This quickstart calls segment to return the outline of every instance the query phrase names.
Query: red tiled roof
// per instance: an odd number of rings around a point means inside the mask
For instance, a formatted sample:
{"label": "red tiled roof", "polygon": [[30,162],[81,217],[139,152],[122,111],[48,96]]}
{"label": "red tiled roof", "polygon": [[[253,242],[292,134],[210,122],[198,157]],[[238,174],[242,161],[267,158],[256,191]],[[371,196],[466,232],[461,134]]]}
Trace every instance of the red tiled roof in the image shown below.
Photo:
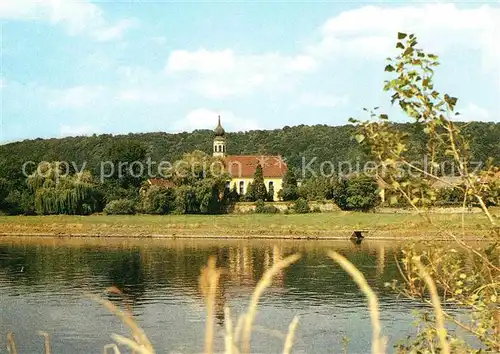
{"label": "red tiled roof", "polygon": [[173,188],[175,185],[172,181],[160,178],[150,178],[152,179],[148,179],[147,181],[149,185],[156,186],[164,188]]}
{"label": "red tiled roof", "polygon": [[249,155],[228,155],[225,159],[225,163],[227,172],[234,177],[247,178],[253,178],[256,168],[259,162],[263,170],[263,176],[266,178],[283,177],[287,170],[287,166],[286,163],[281,156]]}

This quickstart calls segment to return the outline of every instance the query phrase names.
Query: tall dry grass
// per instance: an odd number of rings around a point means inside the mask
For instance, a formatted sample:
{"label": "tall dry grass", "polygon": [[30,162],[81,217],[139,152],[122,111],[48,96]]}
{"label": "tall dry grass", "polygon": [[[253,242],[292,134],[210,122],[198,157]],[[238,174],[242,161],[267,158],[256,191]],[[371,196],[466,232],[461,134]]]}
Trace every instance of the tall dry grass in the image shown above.
{"label": "tall dry grass", "polygon": [[381,336],[380,314],[378,298],[367,282],[362,273],[350,262],[346,258],[334,251],[327,251],[328,256],[341,266],[351,277],[365,295],[367,297],[370,316],[371,317],[372,333],[372,346],[371,350],[373,354],[381,354],[386,352],[386,347],[387,339]]}
{"label": "tall dry grass", "polygon": [[[253,325],[258,309],[259,302],[266,289],[271,285],[274,276],[300,259],[300,254],[294,254],[279,261],[266,271],[258,283],[252,295],[246,312],[239,316],[235,327],[229,307],[224,307],[224,354],[250,354]],[[110,301],[94,295],[88,296],[103,306],[121,320],[131,333],[131,338],[112,333],[111,337],[115,343],[111,343],[104,346],[103,353],[121,354],[118,345],[126,347],[134,354],[155,354],[154,348],[143,329],[136,322],[130,309],[126,307],[121,309]],[[342,267],[350,276],[367,298],[372,328],[372,341],[371,350],[372,354],[381,354],[386,353],[387,339],[382,333],[378,298],[360,271],[343,256],[334,251],[328,251],[327,255]],[[210,257],[206,266],[200,271],[199,282],[200,290],[205,300],[206,310],[206,319],[204,349],[204,353],[213,354],[215,332],[214,327],[216,294],[222,270],[216,266],[217,261],[216,257]],[[450,354],[450,347],[446,337],[447,333],[444,324],[444,317],[435,283],[425,269],[418,258],[412,259],[419,271],[429,290],[436,320],[436,327],[441,347],[441,353]],[[289,326],[283,345],[283,354],[290,354],[292,349],[299,318],[295,316]],[[9,354],[18,354],[13,333],[9,332],[7,336],[7,348]],[[44,354],[51,354],[49,335],[45,332],[39,332],[44,338]],[[115,287],[110,287],[105,292],[124,297],[120,290]]]}

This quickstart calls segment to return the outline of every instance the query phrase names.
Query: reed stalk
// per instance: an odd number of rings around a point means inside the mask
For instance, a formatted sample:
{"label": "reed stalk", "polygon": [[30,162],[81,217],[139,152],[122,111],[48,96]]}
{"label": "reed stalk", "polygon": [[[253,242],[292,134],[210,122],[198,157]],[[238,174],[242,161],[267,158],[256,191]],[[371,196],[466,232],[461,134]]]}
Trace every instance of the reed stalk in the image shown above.
{"label": "reed stalk", "polygon": [[298,316],[295,316],[289,326],[289,328],[285,341],[284,345],[283,354],[290,354],[293,345],[293,341],[295,334],[296,328],[298,324],[299,319]]}
{"label": "reed stalk", "polygon": [[381,330],[378,298],[369,285],[363,275],[353,264],[340,254],[334,251],[328,251],[327,254],[347,272],[355,282],[367,298],[372,327],[372,346],[371,350],[372,354],[382,354],[386,352],[386,338],[381,336]]}
{"label": "reed stalk", "polygon": [[413,257],[412,260],[417,266],[419,270],[421,276],[425,282],[429,290],[431,297],[431,302],[434,310],[436,322],[436,329],[441,346],[441,354],[450,354],[450,348],[449,344],[447,340],[447,333],[446,329],[444,325],[444,317],[440,302],[440,300],[435,283],[432,278],[426,270],[418,257]]}
{"label": "reed stalk", "polygon": [[301,258],[299,254],[294,254],[283,259],[275,264],[271,268],[266,271],[258,283],[252,295],[249,307],[244,319],[243,330],[243,335],[242,352],[246,354],[250,354],[250,346],[252,327],[256,314],[259,300],[266,288],[270,286],[272,279],[278,272],[294,263]]}
{"label": "reed stalk", "polygon": [[8,353],[13,354],[18,354],[18,353],[14,338],[14,334],[12,332],[8,332],[7,335],[7,343],[8,341],[7,347]]}
{"label": "reed stalk", "polygon": [[221,270],[216,267],[216,257],[211,256],[208,260],[207,266],[202,269],[199,279],[199,283],[200,289],[205,299],[207,315],[205,333],[205,354],[212,354],[213,350],[214,324],[214,313],[216,292],[221,273]]}

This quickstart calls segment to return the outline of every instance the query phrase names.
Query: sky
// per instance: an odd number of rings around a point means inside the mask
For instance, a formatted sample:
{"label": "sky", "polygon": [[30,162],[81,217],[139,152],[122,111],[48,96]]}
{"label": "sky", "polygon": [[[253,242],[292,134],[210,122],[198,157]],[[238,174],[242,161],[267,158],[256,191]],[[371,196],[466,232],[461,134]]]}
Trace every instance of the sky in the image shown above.
{"label": "sky", "polygon": [[293,1],[187,2],[176,1],[0,0],[1,37],[0,88],[0,143],[29,139],[110,133],[125,134],[132,132],[176,132],[214,128],[219,114],[227,131],[279,128],[302,124],[343,125],[351,117],[368,118],[362,108],[378,107],[399,122],[406,119],[390,102],[390,95],[382,90],[384,80],[391,78],[383,71],[386,58],[395,54],[397,31],[417,34],[420,48],[438,55],[442,64],[436,71],[435,84],[439,91],[457,97],[461,120],[500,121],[500,1],[428,2],[379,1],[375,2],[338,1],[312,2]]}

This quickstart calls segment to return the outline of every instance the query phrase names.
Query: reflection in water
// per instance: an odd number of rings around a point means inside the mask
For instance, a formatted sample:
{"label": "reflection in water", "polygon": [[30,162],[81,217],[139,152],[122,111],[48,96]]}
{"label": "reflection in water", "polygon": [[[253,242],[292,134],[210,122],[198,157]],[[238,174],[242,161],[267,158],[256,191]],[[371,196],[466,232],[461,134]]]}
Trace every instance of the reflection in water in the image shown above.
{"label": "reflection in water", "polygon": [[284,334],[293,315],[299,314],[300,319],[296,342],[296,352],[319,353],[340,349],[342,337],[356,335],[350,346],[351,352],[364,352],[369,347],[371,332],[365,300],[347,274],[326,257],[325,251],[330,248],[341,252],[362,271],[370,284],[380,294],[384,327],[391,338],[404,336],[410,328],[412,303],[397,299],[383,287],[384,283],[398,277],[393,255],[398,251],[397,245],[370,242],[366,240],[360,245],[354,245],[349,242],[317,241],[234,241],[184,240],[40,239],[0,238],[0,334],[4,339],[6,331],[13,330],[23,341],[19,352],[35,352],[40,348],[36,332],[39,328],[52,334],[55,353],[97,352],[105,344],[110,342],[109,333],[125,331],[118,320],[85,297],[85,293],[103,294],[105,288],[115,286],[122,290],[131,303],[132,310],[159,352],[198,352],[202,347],[204,324],[204,302],[198,289],[198,277],[209,256],[217,256],[217,266],[224,269],[216,299],[216,317],[219,328],[217,343],[221,347],[224,321],[224,306],[230,306],[234,317],[245,310],[251,293],[263,273],[287,255],[300,251],[303,256],[299,262],[277,274],[262,301],[257,319],[258,327],[262,329],[255,337],[254,349],[260,352],[277,352],[281,350],[282,339],[272,336],[271,328]]}

